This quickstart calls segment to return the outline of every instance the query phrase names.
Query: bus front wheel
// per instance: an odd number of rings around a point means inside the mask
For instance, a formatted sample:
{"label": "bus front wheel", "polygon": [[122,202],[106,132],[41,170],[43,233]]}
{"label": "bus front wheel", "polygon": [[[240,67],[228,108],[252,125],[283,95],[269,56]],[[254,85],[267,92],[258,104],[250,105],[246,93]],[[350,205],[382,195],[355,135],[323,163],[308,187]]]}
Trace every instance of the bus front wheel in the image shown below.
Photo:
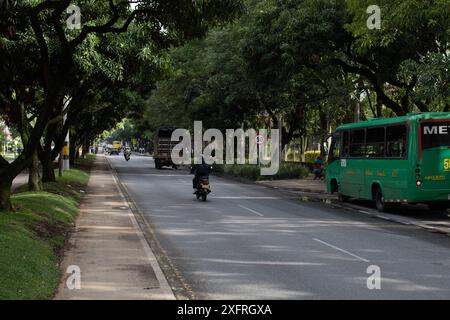
{"label": "bus front wheel", "polygon": [[378,188],[377,188],[374,193],[375,202],[377,210],[380,212],[385,212],[388,210],[388,206],[385,201],[384,197],[381,190]]}

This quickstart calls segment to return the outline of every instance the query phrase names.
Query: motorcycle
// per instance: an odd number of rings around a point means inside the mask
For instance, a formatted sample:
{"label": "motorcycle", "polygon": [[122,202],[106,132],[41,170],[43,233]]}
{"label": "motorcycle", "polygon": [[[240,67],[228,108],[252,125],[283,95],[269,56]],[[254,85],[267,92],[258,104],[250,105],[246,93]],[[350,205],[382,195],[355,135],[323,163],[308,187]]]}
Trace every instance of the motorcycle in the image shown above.
{"label": "motorcycle", "polygon": [[210,193],[211,193],[209,182],[209,177],[205,176],[206,177],[200,177],[199,181],[196,188],[195,194],[197,199],[201,199],[204,203],[207,199],[207,195]]}

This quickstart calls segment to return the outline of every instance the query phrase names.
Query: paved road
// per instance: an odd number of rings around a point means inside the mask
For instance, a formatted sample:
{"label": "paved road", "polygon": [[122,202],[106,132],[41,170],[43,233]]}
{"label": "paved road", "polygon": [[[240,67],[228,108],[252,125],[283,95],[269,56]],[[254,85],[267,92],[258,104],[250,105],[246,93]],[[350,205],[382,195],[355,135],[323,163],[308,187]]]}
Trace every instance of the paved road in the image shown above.
{"label": "paved road", "polygon": [[[230,180],[215,177],[211,178],[213,193],[206,203],[198,202],[192,194],[191,177],[185,171],[165,170],[155,170],[153,161],[147,157],[134,157],[127,164],[122,156],[108,158],[144,215],[153,224],[159,241],[177,268],[199,298],[212,299],[433,299],[450,299],[450,238],[415,228],[373,218],[322,203],[310,203],[300,202],[278,191],[255,185],[240,184]],[[367,286],[367,267],[377,265],[381,271],[381,290],[369,290]]]}

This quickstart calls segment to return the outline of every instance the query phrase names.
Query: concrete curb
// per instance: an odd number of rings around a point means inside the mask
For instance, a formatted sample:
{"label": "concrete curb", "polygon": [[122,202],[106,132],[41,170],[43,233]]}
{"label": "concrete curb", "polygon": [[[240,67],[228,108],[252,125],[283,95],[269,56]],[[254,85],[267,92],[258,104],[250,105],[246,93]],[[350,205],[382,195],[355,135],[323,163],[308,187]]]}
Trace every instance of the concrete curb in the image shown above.
{"label": "concrete curb", "polygon": [[320,191],[312,189],[302,188],[287,188],[274,186],[268,185],[264,183],[260,183],[256,182],[257,185],[259,185],[274,189],[282,190],[286,190],[294,192],[305,193],[311,193],[316,194],[327,195],[329,194],[325,191]]}

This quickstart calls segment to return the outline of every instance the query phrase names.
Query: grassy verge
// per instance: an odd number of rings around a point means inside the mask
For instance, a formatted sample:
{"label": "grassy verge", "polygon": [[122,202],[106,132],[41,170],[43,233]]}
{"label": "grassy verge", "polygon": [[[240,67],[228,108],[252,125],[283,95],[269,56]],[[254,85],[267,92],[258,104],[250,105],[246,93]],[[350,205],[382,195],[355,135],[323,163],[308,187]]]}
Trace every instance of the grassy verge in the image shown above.
{"label": "grassy verge", "polygon": [[44,192],[16,192],[12,197],[12,202],[15,208],[15,212],[0,212],[0,299],[48,299],[52,297],[59,283],[60,275],[59,263],[64,245],[78,211],[78,205],[81,195],[87,184],[89,175],[86,169],[92,164],[93,158],[84,159],[84,170],[76,169],[65,171],[63,177],[57,177],[57,182],[44,184]]}
{"label": "grassy verge", "polygon": [[262,176],[260,172],[261,172],[260,167],[256,165],[221,165],[215,166],[213,171],[221,175],[228,176],[245,179],[253,181],[271,180],[288,179],[297,179],[306,177],[309,173],[309,169],[302,165],[290,163],[282,163],[279,169],[277,174],[272,176]]}

